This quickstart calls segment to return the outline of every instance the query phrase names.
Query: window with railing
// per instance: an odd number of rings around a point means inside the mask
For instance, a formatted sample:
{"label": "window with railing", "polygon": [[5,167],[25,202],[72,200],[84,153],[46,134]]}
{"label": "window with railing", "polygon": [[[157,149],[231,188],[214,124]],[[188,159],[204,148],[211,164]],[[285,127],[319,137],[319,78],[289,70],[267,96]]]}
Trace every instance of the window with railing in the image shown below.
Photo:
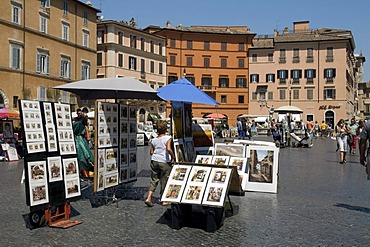
{"label": "window with railing", "polygon": [[279,63],[286,63],[286,49],[280,49]]}
{"label": "window with railing", "polygon": [[300,78],[302,78],[302,70],[297,69],[295,70],[291,70],[291,76],[293,85],[294,84],[299,84],[300,82]]}
{"label": "window with railing", "polygon": [[329,69],[324,69],[324,78],[325,78],[327,83],[333,83],[334,81],[335,76],[336,78],[336,69],[334,68],[327,68]]}
{"label": "window with railing", "polygon": [[250,77],[250,82],[253,83],[258,83],[259,81],[259,74],[251,74]]}
{"label": "window with railing", "polygon": [[219,80],[219,87],[222,88],[228,88],[229,86],[229,78],[225,77],[220,77]]}
{"label": "window with railing", "polygon": [[237,77],[236,80],[236,87],[239,88],[246,88],[246,78],[244,77]]}
{"label": "window with railing", "polygon": [[288,77],[288,70],[278,70],[277,73],[277,78],[279,79],[279,83],[281,84],[285,84]]}
{"label": "window with railing", "polygon": [[258,96],[257,92],[252,92],[252,96],[251,94],[252,98],[252,100],[257,100],[257,94]]}
{"label": "window with railing", "polygon": [[293,51],[293,63],[298,63],[300,62],[299,49],[300,48],[294,48]]}
{"label": "window with railing", "polygon": [[313,55],[313,48],[307,48],[307,54],[306,61],[307,63],[311,63],[314,62]]}
{"label": "window with railing", "polygon": [[333,52],[333,47],[327,47],[327,49],[326,62],[332,62],[334,61]]}
{"label": "window with railing", "polygon": [[201,82],[202,89],[208,89],[208,90],[212,89],[212,77],[202,77]]}
{"label": "window with railing", "polygon": [[312,84],[314,80],[315,77],[316,79],[316,69],[307,69],[304,71],[304,75],[306,79],[306,83],[308,84]]}
{"label": "window with railing", "polygon": [[266,74],[266,82],[270,83],[274,83],[275,81],[275,74]]}

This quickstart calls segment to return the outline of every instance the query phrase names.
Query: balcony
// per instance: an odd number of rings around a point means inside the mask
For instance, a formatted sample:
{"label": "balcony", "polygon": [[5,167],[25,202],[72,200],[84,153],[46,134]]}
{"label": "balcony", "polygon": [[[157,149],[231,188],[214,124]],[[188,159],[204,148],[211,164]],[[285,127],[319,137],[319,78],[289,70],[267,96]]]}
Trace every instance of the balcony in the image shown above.
{"label": "balcony", "polygon": [[313,63],[314,61],[313,56],[307,56],[306,61],[308,63]]}
{"label": "balcony", "polygon": [[298,56],[295,57],[294,56],[292,62],[295,63],[299,63],[300,61],[300,57]]}
{"label": "balcony", "polygon": [[199,86],[196,86],[203,91],[208,92],[215,92],[217,88],[216,86],[208,85],[203,85]]}
{"label": "balcony", "polygon": [[333,62],[334,61],[334,57],[332,56],[326,56],[326,62]]}
{"label": "balcony", "polygon": [[313,84],[313,80],[314,82],[313,78],[306,78],[307,80],[306,79],[306,84]]}
{"label": "balcony", "polygon": [[286,63],[286,57],[279,57],[279,63]]}
{"label": "balcony", "polygon": [[326,83],[331,84],[334,82],[334,78],[332,77],[328,78],[326,78]]}
{"label": "balcony", "polygon": [[298,78],[293,78],[292,80],[292,84],[296,84],[294,85],[299,84],[300,84],[300,79]]}
{"label": "balcony", "polygon": [[286,78],[280,78],[279,80],[279,84],[286,84]]}

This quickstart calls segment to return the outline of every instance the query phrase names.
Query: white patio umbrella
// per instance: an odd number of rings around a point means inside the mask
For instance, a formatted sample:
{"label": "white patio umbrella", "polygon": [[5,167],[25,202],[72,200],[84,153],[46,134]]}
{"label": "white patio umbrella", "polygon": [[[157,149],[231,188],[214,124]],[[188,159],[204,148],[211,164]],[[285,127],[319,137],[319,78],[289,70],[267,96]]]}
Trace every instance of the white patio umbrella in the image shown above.
{"label": "white patio umbrella", "polygon": [[157,91],[153,89],[145,83],[131,77],[121,77],[119,78],[108,78],[92,79],[77,81],[54,87],[56,89],[67,91],[75,94],[79,96],[82,100],[93,99],[142,99],[157,100],[161,100],[157,95]]}
{"label": "white patio umbrella", "polygon": [[302,112],[304,111],[299,108],[295,106],[282,106],[274,110],[274,112],[283,113],[304,113]]}

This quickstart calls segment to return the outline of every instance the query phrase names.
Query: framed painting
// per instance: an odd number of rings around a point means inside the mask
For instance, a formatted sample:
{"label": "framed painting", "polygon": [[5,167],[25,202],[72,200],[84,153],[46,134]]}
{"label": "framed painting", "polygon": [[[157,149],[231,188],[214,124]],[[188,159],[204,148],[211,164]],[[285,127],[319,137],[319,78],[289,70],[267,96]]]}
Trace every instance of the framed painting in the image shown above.
{"label": "framed painting", "polygon": [[181,197],[185,188],[185,184],[188,179],[189,174],[191,169],[191,166],[187,165],[183,165],[179,164],[174,166],[173,167],[169,176],[168,183],[167,181],[166,186],[162,195],[161,201],[175,202],[179,202],[181,201]]}
{"label": "framed painting", "polygon": [[114,186],[118,185],[118,173],[113,173],[115,174],[107,175],[105,177],[105,188],[113,187]]}
{"label": "framed painting", "polygon": [[3,137],[6,138],[14,138],[13,125],[12,121],[2,121]]}
{"label": "framed painting", "polygon": [[172,104],[172,132],[174,140],[181,139],[184,137],[183,118],[183,113],[184,109],[183,104],[184,103],[180,102],[173,101]]}
{"label": "framed painting", "polygon": [[228,156],[220,156],[214,155],[216,156],[213,156],[212,160],[212,164],[218,165],[221,166],[227,166],[229,162],[230,157]]}
{"label": "framed painting", "polygon": [[212,160],[213,156],[211,155],[197,155],[195,161],[195,163],[202,164],[212,164]]}
{"label": "framed painting", "polygon": [[174,147],[175,151],[174,149],[175,154],[176,162],[185,162],[186,160],[185,161],[184,149],[184,145],[182,141],[180,140],[176,140],[178,141],[174,141]]}
{"label": "framed painting", "polygon": [[47,203],[49,202],[48,193],[47,173],[46,166],[46,161],[32,161],[34,162],[29,162],[27,163],[28,171],[28,181],[30,196],[30,206],[34,206],[42,204]]}
{"label": "framed painting", "polygon": [[245,189],[248,191],[255,191],[264,192],[277,193],[278,173],[278,148],[274,147],[266,146],[247,146],[247,153],[249,157],[249,163],[246,177],[245,182]]}
{"label": "framed painting", "polygon": [[194,124],[192,125],[193,129],[192,133],[193,135],[194,148],[207,147],[213,147],[214,145],[214,139],[212,129],[212,125],[208,124]]}
{"label": "framed painting", "polygon": [[246,154],[245,151],[246,150],[245,145],[241,144],[227,143],[216,143],[215,146],[215,155],[224,156],[244,157],[245,157]]}
{"label": "framed painting", "polygon": [[192,104],[190,103],[184,103],[184,134],[185,138],[192,138]]}
{"label": "framed painting", "polygon": [[129,180],[128,174],[129,170],[129,168],[127,167],[121,167],[120,170],[120,183],[128,182]]}
{"label": "framed painting", "polygon": [[248,172],[247,171],[248,158],[244,157],[230,157],[228,165],[229,167],[232,166],[236,166],[237,168],[238,174],[241,175]]}
{"label": "framed painting", "polygon": [[228,186],[229,184],[232,171],[232,169],[226,168],[212,168],[209,181],[206,188],[204,197],[202,203],[204,205],[218,206],[221,207],[224,205],[225,198],[227,193]]}
{"label": "framed painting", "polygon": [[64,179],[74,178],[75,177],[79,177],[79,169],[78,162],[77,158],[68,158],[62,160],[63,165]]}
{"label": "framed painting", "polygon": [[65,182],[65,192],[66,198],[70,198],[74,197],[79,196],[81,195],[80,186],[80,178],[78,177],[73,177],[75,178],[66,179]]}
{"label": "framed painting", "polygon": [[49,157],[47,158],[48,166],[49,178],[49,182],[54,182],[63,180],[62,173],[63,172],[61,158],[62,157],[59,156],[55,157]]}
{"label": "framed painting", "polygon": [[16,148],[15,148],[11,146],[8,146],[10,147],[6,150],[7,158],[8,156],[8,161],[12,162],[13,161],[18,161],[19,159],[18,153]]}

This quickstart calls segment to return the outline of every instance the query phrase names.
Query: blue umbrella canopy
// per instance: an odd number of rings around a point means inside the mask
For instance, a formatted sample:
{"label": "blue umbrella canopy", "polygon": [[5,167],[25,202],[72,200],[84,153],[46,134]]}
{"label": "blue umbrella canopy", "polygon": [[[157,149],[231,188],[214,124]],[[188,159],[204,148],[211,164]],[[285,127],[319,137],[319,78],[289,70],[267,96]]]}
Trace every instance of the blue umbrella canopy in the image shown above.
{"label": "blue umbrella canopy", "polygon": [[208,95],[201,90],[196,87],[190,82],[186,78],[182,78],[169,84],[157,90],[158,91],[157,95],[161,98],[165,100],[185,102],[202,104],[209,105],[218,105],[218,102]]}

